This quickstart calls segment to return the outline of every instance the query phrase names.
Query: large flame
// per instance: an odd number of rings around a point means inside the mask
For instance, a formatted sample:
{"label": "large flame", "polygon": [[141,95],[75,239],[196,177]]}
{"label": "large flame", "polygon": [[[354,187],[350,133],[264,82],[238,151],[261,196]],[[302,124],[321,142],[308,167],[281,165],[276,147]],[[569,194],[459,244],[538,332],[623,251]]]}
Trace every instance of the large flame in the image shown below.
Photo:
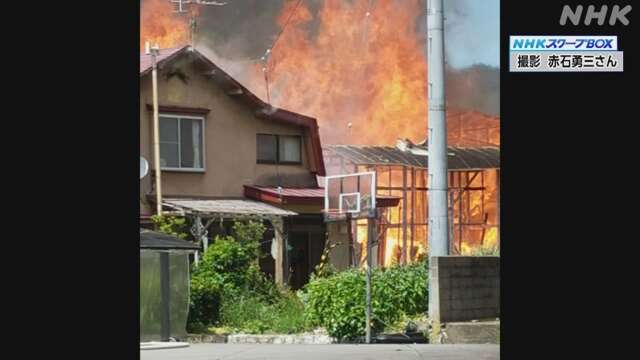
{"label": "large flame", "polygon": [[[296,8],[297,0],[285,3],[278,21],[282,28],[292,16],[271,54],[267,68],[271,104],[318,118],[323,143],[348,143],[391,144],[399,137],[407,137],[417,141],[422,140],[426,131],[427,108],[426,93],[426,63],[423,40],[417,31],[418,21],[424,18],[423,0],[380,0],[376,1],[362,0],[325,0],[315,15],[303,3]],[[262,97],[266,97],[266,87],[261,65],[254,69],[254,75],[248,82],[249,87]]]}
{"label": "large flame", "polygon": [[197,16],[197,6],[190,7],[189,12],[181,14],[174,12],[174,5],[168,0],[142,0],[141,5],[140,32],[140,49],[143,50],[147,40],[153,45],[157,44],[161,48],[170,48],[180,46],[188,43],[190,39],[189,22],[190,17]]}

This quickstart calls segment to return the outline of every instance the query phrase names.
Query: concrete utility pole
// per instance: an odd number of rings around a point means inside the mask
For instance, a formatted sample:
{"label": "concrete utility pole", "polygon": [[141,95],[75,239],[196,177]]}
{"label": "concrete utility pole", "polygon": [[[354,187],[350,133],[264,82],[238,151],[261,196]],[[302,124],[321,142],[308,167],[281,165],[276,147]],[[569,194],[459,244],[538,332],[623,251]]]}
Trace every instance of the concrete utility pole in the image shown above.
{"label": "concrete utility pole", "polygon": [[[433,276],[433,257],[449,255],[449,230],[447,197],[448,189],[447,146],[447,139],[445,105],[444,60],[444,29],[443,0],[428,0],[427,11],[427,51],[428,73],[428,191],[429,267],[429,277]],[[430,337],[439,336],[440,332],[439,312],[437,299],[440,290],[434,285],[434,281],[429,281],[429,318],[431,322]]]}
{"label": "concrete utility pole", "polygon": [[147,41],[146,46],[146,53],[151,55],[152,65],[152,80],[153,114],[153,140],[154,162],[156,193],[156,212],[160,217],[162,214],[162,197],[161,176],[160,153],[159,128],[158,92],[157,79],[157,63],[156,58],[159,52],[159,48],[156,44],[153,48],[149,48],[149,44]]}
{"label": "concrete utility pole", "polygon": [[447,146],[447,137],[445,107],[444,60],[444,33],[443,0],[428,0],[428,14],[427,18],[428,40],[427,46],[428,74],[428,176],[429,217],[428,221],[429,231],[429,257],[449,255],[448,212],[447,195],[448,191]]}

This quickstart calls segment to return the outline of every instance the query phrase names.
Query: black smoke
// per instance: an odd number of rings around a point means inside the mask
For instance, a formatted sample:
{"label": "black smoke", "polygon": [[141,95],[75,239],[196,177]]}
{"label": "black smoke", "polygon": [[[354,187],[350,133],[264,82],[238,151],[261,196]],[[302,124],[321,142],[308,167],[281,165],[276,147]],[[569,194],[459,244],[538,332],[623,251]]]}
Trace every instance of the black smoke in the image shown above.
{"label": "black smoke", "polygon": [[471,110],[481,112],[493,116],[500,117],[500,72],[499,68],[481,64],[477,64],[470,67],[461,69],[456,69],[448,68],[445,75],[445,80],[447,103],[448,107],[464,110]]}

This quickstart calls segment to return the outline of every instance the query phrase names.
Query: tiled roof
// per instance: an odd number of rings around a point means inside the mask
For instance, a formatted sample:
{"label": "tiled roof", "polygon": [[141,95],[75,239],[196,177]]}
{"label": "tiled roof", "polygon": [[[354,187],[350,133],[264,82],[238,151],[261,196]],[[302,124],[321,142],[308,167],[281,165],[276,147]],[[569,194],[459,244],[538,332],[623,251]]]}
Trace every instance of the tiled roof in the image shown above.
{"label": "tiled roof", "polygon": [[[156,58],[157,63],[161,62],[172,56],[176,54],[182,50],[188,48],[185,46],[181,47],[163,49],[160,49],[157,57]],[[149,55],[142,53],[140,56],[140,74],[144,73],[150,70],[152,65],[151,59],[151,55]]]}

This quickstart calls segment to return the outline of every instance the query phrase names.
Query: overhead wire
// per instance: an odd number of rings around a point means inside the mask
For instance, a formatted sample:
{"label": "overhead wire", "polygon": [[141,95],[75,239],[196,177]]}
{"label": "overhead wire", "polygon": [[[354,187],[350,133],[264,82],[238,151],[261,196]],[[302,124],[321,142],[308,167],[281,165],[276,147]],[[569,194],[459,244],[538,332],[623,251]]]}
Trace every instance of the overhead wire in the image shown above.
{"label": "overhead wire", "polygon": [[265,84],[265,88],[267,103],[271,105],[269,82],[269,65],[270,55],[277,44],[282,35],[288,26],[291,20],[297,11],[298,8],[302,2],[302,0],[298,0],[294,7],[291,11],[287,19],[272,43],[270,47],[268,47],[261,59],[263,62],[263,66],[262,70],[264,74]]}

